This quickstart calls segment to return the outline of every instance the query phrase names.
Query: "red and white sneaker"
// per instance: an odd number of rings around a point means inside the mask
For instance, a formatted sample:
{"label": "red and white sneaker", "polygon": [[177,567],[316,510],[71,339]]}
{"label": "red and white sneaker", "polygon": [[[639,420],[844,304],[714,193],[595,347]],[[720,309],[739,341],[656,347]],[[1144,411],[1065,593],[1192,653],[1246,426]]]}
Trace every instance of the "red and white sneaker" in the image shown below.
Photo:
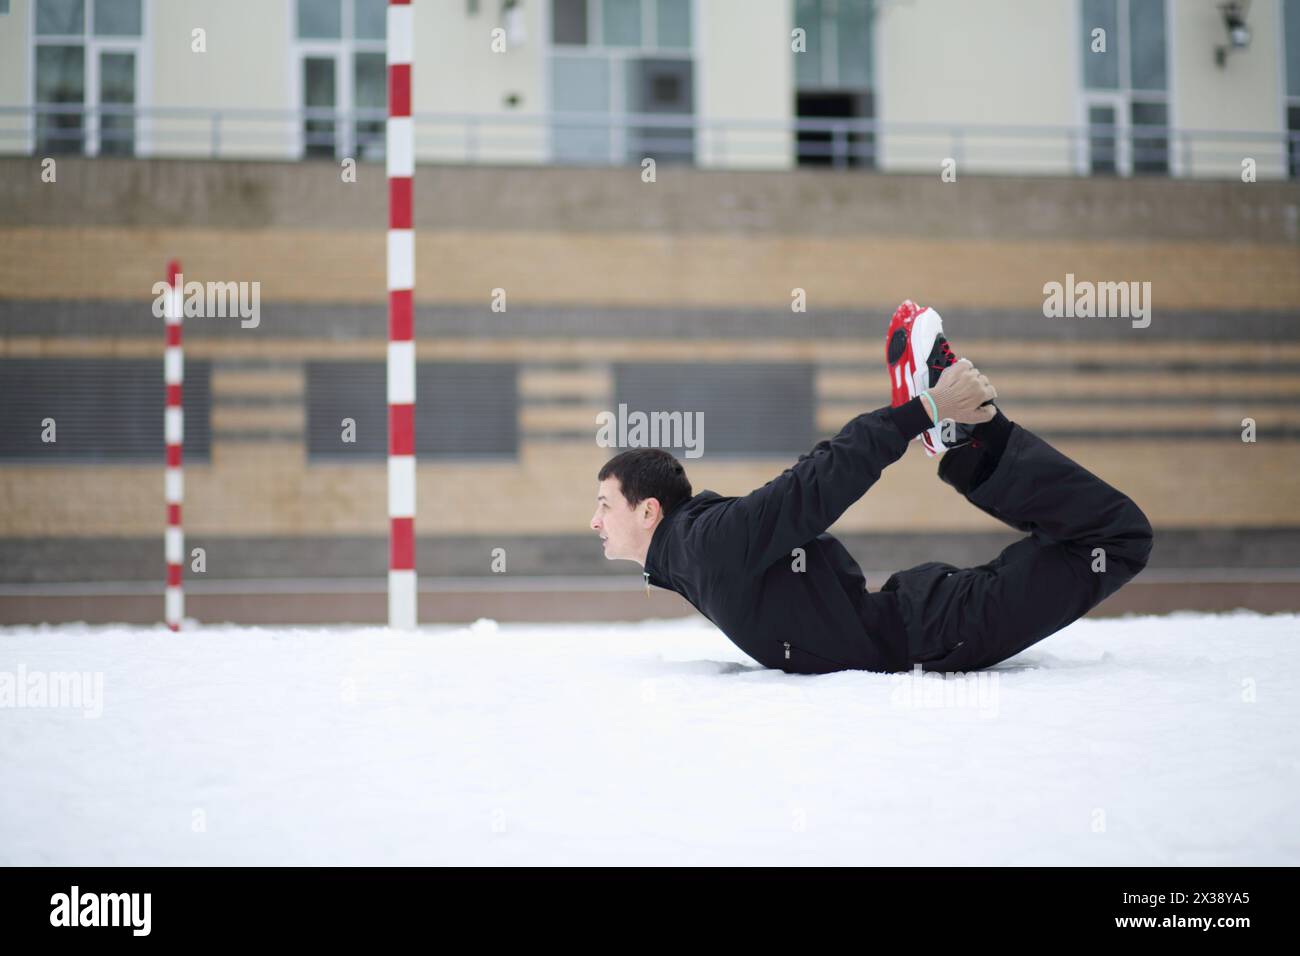
{"label": "red and white sneaker", "polygon": [[[905,300],[894,313],[887,333],[886,356],[891,385],[891,406],[898,407],[936,384],[943,370],[957,361],[958,357],[952,350],[943,333],[942,319],[934,309],[920,306],[911,300]],[[972,441],[971,427],[958,423],[951,430],[951,441],[944,443],[941,421],[918,436],[929,456],[934,457]]]}

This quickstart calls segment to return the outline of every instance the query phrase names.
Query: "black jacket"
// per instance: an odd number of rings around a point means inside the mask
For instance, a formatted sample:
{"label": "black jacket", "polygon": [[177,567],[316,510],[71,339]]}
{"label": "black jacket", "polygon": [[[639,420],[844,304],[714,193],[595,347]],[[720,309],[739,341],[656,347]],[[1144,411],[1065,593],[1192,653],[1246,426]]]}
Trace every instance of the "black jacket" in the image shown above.
{"label": "black jacket", "polygon": [[705,489],[667,514],[653,533],[644,568],[646,582],[681,594],[750,656],[764,666],[799,673],[824,673],[847,669],[895,671],[909,668],[906,641],[893,592],[867,592],[863,571],[839,541],[824,531],[877,481],[883,469],[903,455],[911,439],[932,425],[919,397],[897,408],[886,407],[854,417],[835,437],[820,442],[781,475],[744,497],[724,497]]}

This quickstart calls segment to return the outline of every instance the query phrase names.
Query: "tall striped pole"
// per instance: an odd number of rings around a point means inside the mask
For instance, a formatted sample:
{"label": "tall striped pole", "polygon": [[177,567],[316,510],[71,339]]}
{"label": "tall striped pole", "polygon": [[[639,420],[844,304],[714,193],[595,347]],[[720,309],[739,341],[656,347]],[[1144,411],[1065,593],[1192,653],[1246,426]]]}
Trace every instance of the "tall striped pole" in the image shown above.
{"label": "tall striped pole", "polygon": [[172,631],[179,631],[184,613],[184,598],[182,584],[182,571],[184,544],[181,516],[183,493],[182,458],[183,428],[182,386],[183,380],[181,267],[177,260],[168,263],[167,276],[168,290],[164,309],[166,337],[163,363],[165,390],[164,437],[166,449],[164,487],[167,520],[164,543],[167,571],[164,597],[165,623]]}
{"label": "tall striped pole", "polygon": [[413,335],[414,238],[412,214],[412,183],[414,167],[414,134],[411,110],[411,78],[413,55],[413,12],[410,0],[389,0],[387,17],[388,116],[386,131],[386,161],[389,184],[389,227],[387,239],[387,284],[389,299],[389,341],[387,359],[387,398],[389,410],[388,508],[390,522],[389,627],[413,629],[417,621],[417,583],[414,541],[415,489],[416,472],[414,430],[415,392],[415,349]]}

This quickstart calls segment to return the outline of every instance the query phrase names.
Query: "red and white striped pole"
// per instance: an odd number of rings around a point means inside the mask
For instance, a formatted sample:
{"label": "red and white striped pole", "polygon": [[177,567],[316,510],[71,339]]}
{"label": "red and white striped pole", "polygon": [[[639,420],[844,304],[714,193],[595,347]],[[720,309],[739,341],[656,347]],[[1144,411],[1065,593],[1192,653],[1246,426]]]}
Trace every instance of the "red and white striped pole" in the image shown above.
{"label": "red and white striped pole", "polygon": [[182,576],[184,544],[181,516],[183,493],[182,458],[183,429],[182,386],[183,380],[181,267],[179,261],[173,260],[168,264],[167,274],[168,290],[164,311],[166,335],[163,366],[165,387],[164,434],[166,453],[164,484],[167,519],[164,542],[167,572],[164,596],[166,625],[175,632],[180,629],[184,611]]}
{"label": "red and white striped pole", "polygon": [[413,55],[413,10],[410,0],[389,0],[387,19],[388,113],[386,132],[386,161],[389,184],[389,227],[387,239],[387,284],[389,299],[389,341],[387,357],[387,398],[389,410],[388,504],[390,524],[389,627],[413,629],[417,622],[417,584],[414,539],[416,461],[414,435],[415,388],[415,349],[413,335],[414,241],[412,213],[412,185],[414,166],[414,133],[411,109],[411,78]]}

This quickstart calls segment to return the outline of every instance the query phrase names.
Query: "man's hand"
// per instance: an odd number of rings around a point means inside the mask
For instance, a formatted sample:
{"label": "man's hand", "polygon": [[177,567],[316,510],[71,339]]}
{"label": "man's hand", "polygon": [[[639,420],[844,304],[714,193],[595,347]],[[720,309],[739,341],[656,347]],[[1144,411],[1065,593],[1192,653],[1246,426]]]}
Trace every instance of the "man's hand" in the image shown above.
{"label": "man's hand", "polygon": [[962,358],[943,371],[937,383],[929,391],[936,404],[940,421],[947,419],[966,424],[977,424],[989,421],[995,417],[997,410],[994,405],[982,405],[986,401],[996,398],[997,393],[986,377],[982,375],[969,359]]}

